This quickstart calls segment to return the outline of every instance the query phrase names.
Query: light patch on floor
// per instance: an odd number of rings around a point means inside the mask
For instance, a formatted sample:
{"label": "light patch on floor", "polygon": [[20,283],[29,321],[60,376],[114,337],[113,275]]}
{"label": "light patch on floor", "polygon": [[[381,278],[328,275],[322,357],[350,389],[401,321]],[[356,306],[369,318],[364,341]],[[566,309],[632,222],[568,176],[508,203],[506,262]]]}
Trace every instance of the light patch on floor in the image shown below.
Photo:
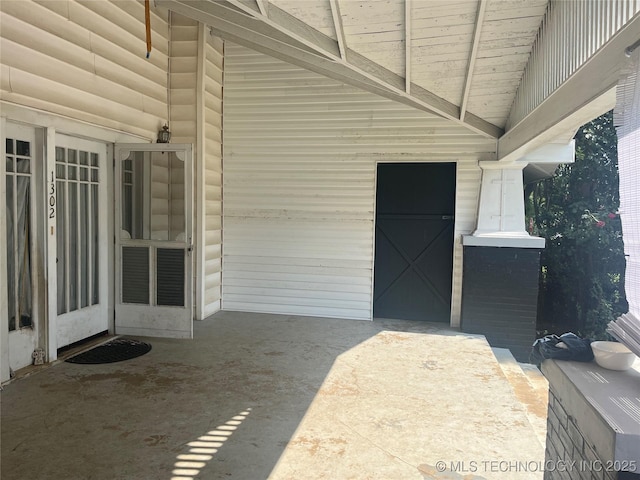
{"label": "light patch on floor", "polygon": [[172,473],[171,480],[192,480],[196,479],[218,451],[237,429],[251,412],[251,408],[248,408],[223,424],[201,436],[195,441],[189,442],[187,453],[178,455]]}
{"label": "light patch on floor", "polygon": [[2,394],[2,478],[34,478],[160,480],[227,479],[256,480],[429,479],[542,479],[542,471],[489,471],[493,462],[511,462],[514,466],[544,462],[544,451],[484,338],[463,334],[432,324],[396,321],[369,322],[230,312],[223,312],[195,325],[195,340],[145,339],[154,345],[151,353],[126,362],[103,365],[59,364],[6,386]]}

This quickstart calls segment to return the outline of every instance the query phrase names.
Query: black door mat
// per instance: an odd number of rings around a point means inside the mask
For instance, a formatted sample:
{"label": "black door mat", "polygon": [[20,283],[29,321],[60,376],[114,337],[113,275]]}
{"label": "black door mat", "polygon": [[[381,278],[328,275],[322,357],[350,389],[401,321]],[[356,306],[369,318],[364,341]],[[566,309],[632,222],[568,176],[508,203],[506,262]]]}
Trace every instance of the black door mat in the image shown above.
{"label": "black door mat", "polygon": [[133,339],[117,338],[106,343],[95,347],[87,351],[74,356],[66,360],[66,362],[81,364],[101,364],[118,362],[131,359],[146,354],[151,350],[152,346],[147,343]]}

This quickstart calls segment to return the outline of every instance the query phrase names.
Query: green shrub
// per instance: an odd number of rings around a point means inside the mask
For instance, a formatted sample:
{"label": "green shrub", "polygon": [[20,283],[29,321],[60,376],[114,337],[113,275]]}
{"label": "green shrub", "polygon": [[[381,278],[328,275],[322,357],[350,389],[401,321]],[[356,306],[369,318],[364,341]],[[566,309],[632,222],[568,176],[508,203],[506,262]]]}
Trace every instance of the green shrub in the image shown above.
{"label": "green shrub", "polygon": [[607,339],[605,330],[607,323],[627,311],[623,280],[625,264],[620,217],[617,212],[619,204],[617,157],[617,139],[611,111],[580,128],[576,134],[576,163],[559,166],[554,176],[526,188],[527,216],[531,219],[529,225],[532,233],[544,237],[547,242],[541,257],[540,289],[538,311],[538,329],[540,333],[563,333],[569,331],[595,339]]}

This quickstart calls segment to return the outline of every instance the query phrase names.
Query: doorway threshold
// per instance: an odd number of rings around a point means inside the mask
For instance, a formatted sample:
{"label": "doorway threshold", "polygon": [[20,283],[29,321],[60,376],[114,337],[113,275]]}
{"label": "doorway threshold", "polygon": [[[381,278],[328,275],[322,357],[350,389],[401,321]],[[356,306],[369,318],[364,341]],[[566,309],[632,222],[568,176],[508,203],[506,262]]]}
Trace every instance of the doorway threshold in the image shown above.
{"label": "doorway threshold", "polygon": [[8,380],[2,383],[3,387],[17,380],[19,380],[40,372],[52,366],[60,363],[71,357],[106,343],[121,336],[122,335],[110,335],[105,331],[93,336],[70,345],[58,350],[58,358],[52,362],[48,362],[42,365],[29,365],[14,372],[13,376]]}

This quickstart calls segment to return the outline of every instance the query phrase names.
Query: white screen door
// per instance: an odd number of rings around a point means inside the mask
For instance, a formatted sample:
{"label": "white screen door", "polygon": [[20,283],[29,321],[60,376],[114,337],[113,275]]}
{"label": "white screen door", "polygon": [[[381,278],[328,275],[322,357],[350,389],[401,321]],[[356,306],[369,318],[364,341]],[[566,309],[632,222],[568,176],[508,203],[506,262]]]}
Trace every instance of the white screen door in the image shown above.
{"label": "white screen door", "polygon": [[191,252],[192,248],[192,153],[191,145],[150,144],[120,144],[115,147],[116,171],[116,278],[115,331],[119,334],[181,338],[193,338],[193,304]]}
{"label": "white screen door", "polygon": [[107,151],[106,144],[57,134],[55,151],[56,163],[55,181],[56,209],[46,213],[56,219],[56,248],[57,292],[49,292],[57,297],[57,344],[59,348],[108,330],[108,245],[107,230],[109,210],[107,206]]}

